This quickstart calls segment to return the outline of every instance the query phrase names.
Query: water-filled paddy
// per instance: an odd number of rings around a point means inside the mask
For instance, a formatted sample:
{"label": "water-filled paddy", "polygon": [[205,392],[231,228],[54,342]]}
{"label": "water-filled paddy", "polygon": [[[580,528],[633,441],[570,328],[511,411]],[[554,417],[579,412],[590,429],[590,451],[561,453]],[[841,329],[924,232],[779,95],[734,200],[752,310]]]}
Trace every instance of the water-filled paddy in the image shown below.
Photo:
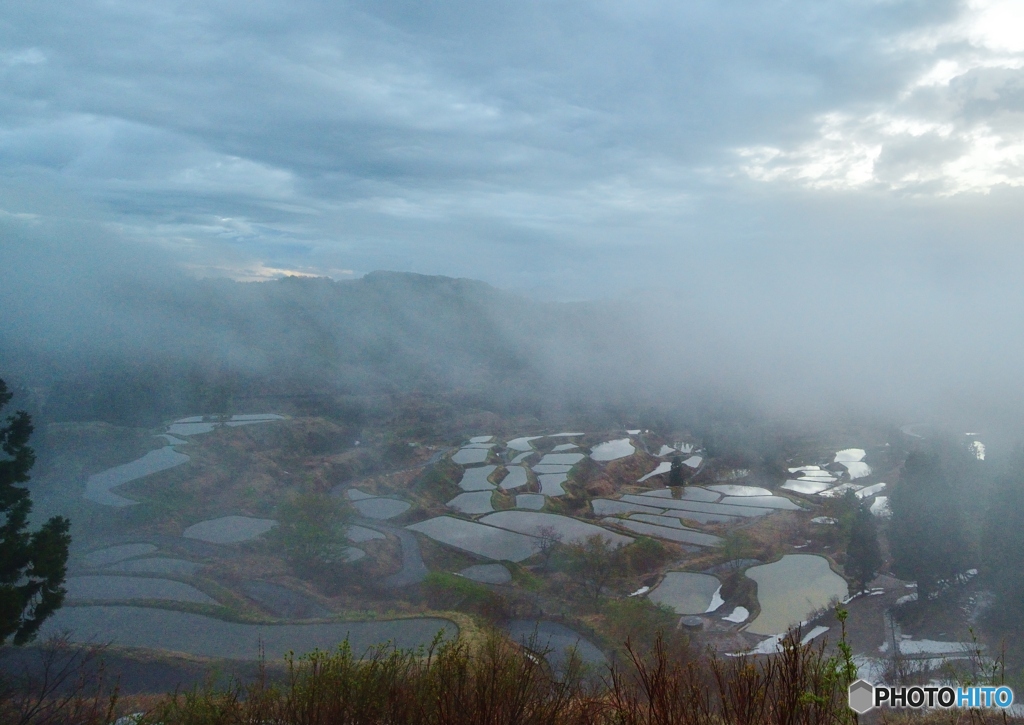
{"label": "water-filled paddy", "polygon": [[684,460],[683,464],[691,468],[696,469],[700,466],[703,460],[703,456],[691,456]]}
{"label": "water-filled paddy", "polygon": [[725,497],[719,502],[723,505],[750,506],[769,508],[780,510],[802,510],[802,508],[789,499],[781,496],[767,495],[769,496],[745,496]]}
{"label": "water-filled paddy", "polygon": [[177,558],[154,557],[119,562],[108,567],[106,570],[133,573],[147,573],[184,576],[192,576],[201,568],[201,564]]}
{"label": "water-filled paddy", "polygon": [[863,462],[845,462],[841,464],[847,468],[847,472],[851,479],[863,478],[871,475],[872,470],[868,464]]}
{"label": "water-filled paddy", "polygon": [[408,529],[422,533],[434,540],[493,560],[506,560],[518,562],[528,558],[535,553],[538,543],[536,538],[519,533],[447,516],[440,516],[407,526]]}
{"label": "water-filled paddy", "polygon": [[758,584],[757,597],[762,611],[746,630],[754,634],[771,635],[783,633],[790,627],[807,620],[810,615],[831,605],[834,600],[844,599],[848,594],[848,588],[844,579],[832,571],[827,560],[819,556],[799,554],[786,556],[774,563],[752,567],[746,570],[746,575]]}
{"label": "water-filled paddy", "polygon": [[148,543],[131,543],[105,548],[90,552],[83,557],[84,563],[90,567],[103,567],[129,558],[151,554],[158,549],[155,545]]}
{"label": "water-filled paddy", "polygon": [[506,567],[500,564],[482,564],[468,567],[460,571],[459,575],[478,582],[492,584],[504,584],[511,581],[512,575]]}
{"label": "water-filled paddy", "polygon": [[255,518],[242,516],[228,516],[215,519],[203,521],[188,527],[181,535],[186,538],[195,539],[220,544],[236,543],[254,539],[266,533],[278,524],[275,520]]}
{"label": "water-filled paddy", "polygon": [[517,455],[509,462],[512,464],[516,464],[520,463],[534,454],[533,450],[532,451],[524,452]]}
{"label": "water-filled paddy", "polygon": [[216,601],[196,588],[184,583],[166,579],[105,575],[89,575],[91,576],[69,577],[65,583],[68,600],[122,600],[141,599],[164,600],[208,604],[216,604]]}
{"label": "water-filled paddy", "polygon": [[[593,510],[596,515],[603,516],[633,513],[634,512],[654,514],[661,514],[665,513],[665,509],[651,505],[647,505],[611,499],[594,499],[591,503]],[[657,501],[651,501],[652,505]]]}
{"label": "water-filled paddy", "polygon": [[557,497],[567,494],[561,484],[567,480],[567,475],[564,473],[556,473],[554,474],[542,474],[537,476],[541,489],[541,494],[548,496]]}
{"label": "water-filled paddy", "polygon": [[720,537],[681,527],[668,527],[630,519],[609,519],[613,522],[638,534],[659,538],[680,543],[707,547],[720,545],[723,541]]}
{"label": "water-filled paddy", "polygon": [[514,466],[510,465],[508,468],[508,475],[501,481],[500,486],[502,489],[509,490],[517,489],[527,485],[528,481],[528,477],[527,470],[521,466]]}
{"label": "water-filled paddy", "polygon": [[521,437],[508,441],[506,445],[509,449],[520,451],[531,452],[533,448],[530,442],[544,437],[542,436],[530,436],[528,437]]}
{"label": "water-filled paddy", "polygon": [[348,540],[354,543],[361,543],[373,540],[384,539],[386,538],[384,534],[376,530],[356,525],[349,525],[346,529],[346,536]]}
{"label": "water-filled paddy", "polygon": [[190,460],[189,456],[179,453],[171,446],[166,446],[149,452],[144,456],[134,461],[111,468],[91,476],[87,480],[84,497],[99,504],[116,507],[132,506],[138,502],[114,493],[110,489],[137,479],[184,464]]}
{"label": "water-filled paddy", "polygon": [[451,459],[453,462],[462,465],[468,465],[484,463],[491,451],[486,448],[462,448],[453,455]]}
{"label": "water-filled paddy", "polygon": [[43,636],[68,629],[74,642],[109,642],[114,645],[174,651],[200,656],[247,660],[258,660],[262,649],[268,661],[280,660],[291,651],[299,655],[318,649],[332,651],[348,637],[354,653],[361,654],[370,647],[389,642],[400,648],[413,648],[428,645],[440,630],[450,639],[458,634],[457,626],[448,620],[437,618],[418,618],[384,621],[270,625],[242,624],[184,612],[143,607],[121,606],[74,606],[61,609],[43,625]]}
{"label": "water-filled paddy", "polygon": [[535,464],[532,468],[533,471],[538,474],[548,474],[567,473],[572,470],[572,465],[555,465]]}
{"label": "water-filled paddy", "polygon": [[496,486],[487,479],[495,472],[497,467],[493,465],[484,466],[466,469],[459,483],[460,488],[464,491],[477,491],[494,489]]}
{"label": "water-filled paddy", "polygon": [[614,460],[632,455],[636,451],[631,443],[629,438],[624,438],[601,443],[593,448],[591,454],[591,458],[596,461],[609,461]]}
{"label": "water-filled paddy", "polygon": [[463,493],[458,495],[446,503],[447,506],[462,513],[471,514],[480,514],[494,511],[491,500],[492,496],[492,491],[479,491]]}
{"label": "water-filled paddy", "polygon": [[772,509],[761,507],[730,505],[678,499],[661,498],[657,499],[646,497],[627,495],[620,498],[624,502],[659,506],[668,509],[731,516],[751,517],[764,515],[772,512]]}
{"label": "water-filled paddy", "polygon": [[407,502],[395,499],[379,497],[356,500],[351,503],[363,517],[379,520],[384,520],[396,517],[408,510],[412,506]]}
{"label": "water-filled paddy", "polygon": [[856,496],[861,499],[865,499],[874,496],[884,490],[888,484],[885,483],[878,483],[871,486],[865,487],[856,492]]}
{"label": "water-filled paddy", "polygon": [[765,488],[753,486],[725,484],[707,486],[708,490],[709,489],[727,496],[739,497],[762,496],[771,496],[772,492]]}
{"label": "water-filled paddy", "polygon": [[849,462],[857,462],[862,461],[866,454],[865,450],[856,448],[852,448],[839,451],[835,454],[834,462],[840,463]]}
{"label": "water-filled paddy", "polygon": [[472,437],[468,440],[472,444],[488,443],[493,440],[494,436],[490,435],[483,435],[479,436]]}
{"label": "water-filled paddy", "polygon": [[526,493],[528,494],[520,494],[516,496],[516,508],[534,510],[541,510],[545,504],[545,497],[540,494]]}
{"label": "water-filled paddy", "polygon": [[578,448],[578,446],[570,443],[560,444],[553,447],[552,452],[557,453],[559,452],[572,451]]}
{"label": "water-filled paddy", "polygon": [[547,527],[559,534],[563,543],[579,543],[596,534],[604,538],[610,543],[618,545],[628,544],[633,540],[629,537],[617,534],[598,526],[567,517],[554,514],[510,510],[497,512],[484,517],[479,521],[489,525],[532,536],[540,536]]}
{"label": "water-filled paddy", "polygon": [[181,435],[188,436],[208,433],[214,430],[217,424],[205,422],[185,422],[183,423],[174,423],[168,427],[167,432],[173,435]]}
{"label": "water-filled paddy", "polygon": [[680,500],[698,501],[711,503],[719,500],[721,494],[696,486],[687,486],[675,490],[669,489],[661,489],[645,492],[639,495],[646,497],[657,498],[677,498]]}
{"label": "water-filled paddy", "polygon": [[580,462],[585,456],[581,453],[549,453],[542,457],[537,465],[565,465],[572,466]]}
{"label": "water-filled paddy", "polygon": [[827,481],[794,480],[790,479],[785,482],[780,488],[798,493],[810,495],[820,493],[831,487],[831,482]]}
{"label": "water-filled paddy", "polygon": [[527,647],[532,647],[537,653],[546,652],[545,658],[556,675],[563,674],[568,664],[570,652],[574,650],[582,662],[588,666],[600,670],[608,663],[606,656],[595,645],[573,630],[558,623],[540,620],[515,620],[506,625],[506,630],[512,639]]}
{"label": "water-filled paddy", "polygon": [[708,611],[721,584],[717,578],[711,575],[688,572],[668,572],[661,583],[647,595],[651,601],[671,607],[677,614],[688,615],[702,614]]}

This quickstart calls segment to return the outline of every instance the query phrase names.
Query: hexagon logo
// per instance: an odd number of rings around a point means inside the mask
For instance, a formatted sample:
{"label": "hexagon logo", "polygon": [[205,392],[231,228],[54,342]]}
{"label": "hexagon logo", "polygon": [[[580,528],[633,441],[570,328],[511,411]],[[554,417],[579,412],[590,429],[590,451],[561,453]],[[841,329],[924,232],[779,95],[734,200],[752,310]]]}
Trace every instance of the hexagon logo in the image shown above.
{"label": "hexagon logo", "polygon": [[859,714],[863,714],[874,707],[874,686],[870,683],[862,679],[858,679],[849,686],[848,693],[848,703],[850,708]]}

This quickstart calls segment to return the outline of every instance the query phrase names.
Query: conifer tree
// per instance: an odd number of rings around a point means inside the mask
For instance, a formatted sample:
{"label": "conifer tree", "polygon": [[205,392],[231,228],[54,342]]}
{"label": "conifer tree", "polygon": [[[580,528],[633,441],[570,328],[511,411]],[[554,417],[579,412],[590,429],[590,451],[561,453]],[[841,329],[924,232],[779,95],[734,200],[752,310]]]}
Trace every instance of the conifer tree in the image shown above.
{"label": "conifer tree", "polygon": [[669,486],[674,487],[684,486],[683,467],[683,461],[681,456],[677,454],[673,458],[671,463],[669,479]]}
{"label": "conifer tree", "polygon": [[864,590],[877,573],[882,564],[882,558],[877,533],[876,521],[867,504],[861,504],[857,510],[852,525],[847,551],[846,571],[853,579],[859,590]]}
{"label": "conifer tree", "polygon": [[[29,480],[29,472],[35,461],[35,455],[28,443],[34,428],[26,411],[17,411],[0,426],[0,570],[0,646],[10,640],[17,645],[31,641],[44,621],[63,603],[65,594],[64,583],[70,542],[69,521],[63,517],[52,517],[33,533],[27,530],[32,504],[29,491],[21,485]],[[0,380],[0,411],[13,398],[4,381]]]}
{"label": "conifer tree", "polygon": [[951,579],[966,569],[970,556],[963,518],[954,489],[939,456],[931,453],[916,452],[907,457],[901,478],[889,499],[893,514],[890,530],[894,573],[899,577],[917,582],[919,599],[923,601],[936,591],[940,581]]}

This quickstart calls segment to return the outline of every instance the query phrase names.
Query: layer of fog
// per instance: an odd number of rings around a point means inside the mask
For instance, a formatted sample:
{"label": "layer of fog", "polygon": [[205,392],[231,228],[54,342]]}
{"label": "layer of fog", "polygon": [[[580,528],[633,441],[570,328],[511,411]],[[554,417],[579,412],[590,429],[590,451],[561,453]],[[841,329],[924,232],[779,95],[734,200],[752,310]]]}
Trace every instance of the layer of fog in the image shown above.
{"label": "layer of fog", "polygon": [[[535,301],[470,283],[445,283],[464,309],[424,309],[421,294],[432,282],[413,277],[387,277],[379,314],[360,328],[360,319],[346,319],[348,339],[337,339],[337,309],[321,317],[315,284],[262,310],[257,295],[223,296],[223,284],[194,281],[172,251],[157,248],[92,218],[96,210],[52,195],[21,195],[0,218],[0,375],[29,386],[42,386],[95,359],[184,360],[255,375],[293,365],[313,376],[341,350],[351,357],[355,345],[366,365],[416,359],[421,349],[394,350],[414,332],[420,346],[436,346],[429,370],[398,382],[468,389],[483,385],[496,393],[508,371],[506,402],[541,390],[545,399],[581,404],[638,403],[668,406],[723,401],[795,417],[837,412],[878,416],[894,423],[923,420],[966,426],[1017,424],[1024,397],[1019,375],[1024,344],[1016,318],[1024,300],[1016,282],[1024,267],[1006,232],[1017,213],[1007,199],[973,200],[991,210],[986,228],[969,229],[978,211],[963,200],[920,205],[928,220],[908,218],[906,203],[790,200],[776,213],[767,205],[749,207],[750,219],[721,210],[719,225],[728,242],[687,243],[680,252],[664,244],[594,250],[603,263],[587,271],[595,283],[604,280],[608,293],[579,303]],[[349,367],[349,392],[367,392],[388,382]],[[452,320],[474,320],[474,330],[452,329]],[[976,245],[963,241],[987,232],[988,242]],[[643,273],[651,275],[648,287],[633,284]],[[393,330],[380,322],[398,314]],[[792,221],[793,237],[783,238],[787,221]],[[386,338],[381,350],[361,350]],[[765,224],[757,240],[753,225]],[[485,265],[480,277],[495,276]]]}

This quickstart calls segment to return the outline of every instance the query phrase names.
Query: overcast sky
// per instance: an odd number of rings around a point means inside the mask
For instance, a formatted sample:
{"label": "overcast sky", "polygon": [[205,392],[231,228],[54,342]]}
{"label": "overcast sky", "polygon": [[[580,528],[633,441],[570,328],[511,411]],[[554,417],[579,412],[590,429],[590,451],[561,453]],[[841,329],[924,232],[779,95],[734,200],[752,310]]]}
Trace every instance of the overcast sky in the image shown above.
{"label": "overcast sky", "polygon": [[1016,280],[1023,269],[1019,230],[1024,227],[1024,3],[923,1],[653,2],[311,2],[304,0],[207,0],[203,2],[63,0],[8,4],[0,18],[0,174],[7,190],[0,211],[9,223],[31,223],[68,209],[139,245],[155,245],[194,274],[254,279],[294,271],[343,278],[381,268],[474,277],[508,288],[567,298],[616,294],[646,286],[719,285],[761,274],[840,275],[839,281],[914,279],[916,284],[988,285]]}

